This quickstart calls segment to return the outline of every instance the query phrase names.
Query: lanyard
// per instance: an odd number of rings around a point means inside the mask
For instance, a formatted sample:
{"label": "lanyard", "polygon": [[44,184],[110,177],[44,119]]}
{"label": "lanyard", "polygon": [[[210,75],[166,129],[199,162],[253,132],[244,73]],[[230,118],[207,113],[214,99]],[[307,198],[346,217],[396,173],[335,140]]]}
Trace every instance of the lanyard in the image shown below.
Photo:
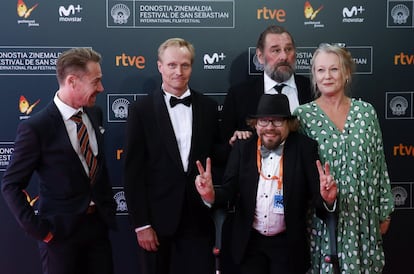
{"label": "lanyard", "polygon": [[263,179],[268,180],[277,180],[278,184],[277,187],[279,190],[282,189],[283,169],[283,153],[281,159],[280,157],[279,168],[279,176],[273,175],[273,176],[269,178],[265,176],[262,172],[261,167],[261,158],[262,160],[260,149],[261,145],[261,141],[260,138],[258,138],[257,143],[257,165],[259,174],[261,175]]}

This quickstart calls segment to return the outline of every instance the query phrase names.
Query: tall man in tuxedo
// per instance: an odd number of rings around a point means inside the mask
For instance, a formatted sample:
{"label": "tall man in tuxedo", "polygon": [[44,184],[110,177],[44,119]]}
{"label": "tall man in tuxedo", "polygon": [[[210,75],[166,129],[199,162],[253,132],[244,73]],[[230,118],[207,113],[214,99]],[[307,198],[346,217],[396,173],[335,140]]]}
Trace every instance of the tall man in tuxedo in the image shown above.
{"label": "tall man in tuxedo", "polygon": [[198,194],[193,183],[197,173],[196,161],[213,155],[214,144],[219,142],[217,104],[211,99],[188,87],[194,59],[194,48],[189,42],[179,38],[171,38],[162,43],[158,50],[158,69],[162,77],[162,86],[151,94],[130,105],[127,123],[125,158],[125,192],[130,218],[136,234],[144,274],[208,274],[214,272],[214,258],[212,252],[214,232],[214,225],[211,220],[209,211]]}
{"label": "tall man in tuxedo", "polygon": [[246,124],[246,118],[251,114],[255,112],[258,102],[262,94],[270,94],[281,93],[286,95],[289,99],[290,108],[292,112],[300,104],[306,103],[312,101],[311,85],[308,78],[295,74],[296,62],[296,48],[294,40],[290,33],[281,26],[271,25],[264,30],[259,36],[256,47],[256,54],[257,60],[263,68],[264,72],[262,76],[254,78],[244,83],[239,84],[229,89],[223,105],[221,126],[223,142],[232,144],[236,138],[247,138],[251,136],[251,132],[249,128]]}
{"label": "tall man in tuxedo", "polygon": [[323,167],[319,160],[317,142],[297,132],[298,122],[291,114],[287,96],[283,94],[270,95],[264,93],[259,102],[256,113],[248,123],[256,130],[254,136],[245,140],[237,139],[234,144],[224,173],[223,184],[219,187],[214,188],[211,176],[211,162],[208,158],[205,171],[201,163],[197,162],[199,174],[194,182],[200,195],[206,203],[217,207],[224,206],[236,196],[235,211],[231,233],[232,237],[231,252],[236,263],[240,265],[241,274],[304,274],[310,268],[310,256],[306,224],[311,198],[321,217],[325,218],[327,211],[334,211],[337,191],[337,186],[331,175],[327,164]]}
{"label": "tall man in tuxedo", "polygon": [[[97,95],[103,91],[102,78],[100,63],[101,55],[90,48],[74,48],[62,53],[57,60],[57,76],[59,88],[51,102],[41,111],[19,124],[12,159],[3,177],[1,190],[5,200],[20,225],[29,235],[38,240],[43,273],[52,274],[92,274],[113,273],[112,250],[108,235],[108,228],[115,228],[115,203],[108,177],[104,154],[103,140],[102,111],[94,106]],[[37,173],[39,181],[38,213],[37,214],[27,200],[23,191],[28,185],[33,173]],[[75,118],[75,114],[83,121],[83,125]],[[78,127],[81,133],[82,140],[78,139]]]}

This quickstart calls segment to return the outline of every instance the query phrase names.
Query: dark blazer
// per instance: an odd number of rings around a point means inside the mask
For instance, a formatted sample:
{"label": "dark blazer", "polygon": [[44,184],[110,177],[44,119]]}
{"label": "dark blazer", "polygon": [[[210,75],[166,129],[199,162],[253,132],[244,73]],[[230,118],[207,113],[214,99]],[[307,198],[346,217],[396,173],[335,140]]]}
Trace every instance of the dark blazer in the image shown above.
{"label": "dark blazer", "polygon": [[184,172],[176,139],[165,102],[162,90],[156,90],[151,94],[130,105],[128,113],[125,156],[125,191],[129,213],[133,227],[139,227],[150,224],[160,236],[170,236],[176,231],[178,226],[184,219],[193,223],[200,227],[211,225],[211,219],[207,216],[209,210],[202,201],[194,185],[194,181],[198,171],[195,163],[197,159],[205,163],[206,157],[213,157],[214,144],[218,141],[218,111],[217,104],[210,98],[191,89],[192,99],[193,123],[188,172]]}
{"label": "dark blazer", "polygon": [[[14,150],[10,163],[3,176],[1,189],[5,200],[21,227],[29,234],[35,238],[41,240],[51,231],[56,239],[67,237],[72,233],[81,215],[85,213],[92,198],[96,204],[98,212],[109,227],[115,228],[115,204],[108,177],[104,154],[102,124],[102,111],[96,107],[84,109],[90,119],[95,130],[98,146],[98,165],[95,184],[92,186],[79,158],[72,146],[62,116],[53,101],[47,107],[27,120],[21,122],[18,127]],[[39,185],[38,215],[27,201],[23,191],[28,185],[33,173],[37,173]]]}
{"label": "dark blazer", "polygon": [[[287,253],[289,257],[290,268],[288,273],[305,273],[310,265],[310,258],[306,225],[309,202],[313,199],[313,205],[320,210],[324,210],[322,198],[319,191],[319,176],[316,165],[318,157],[317,143],[311,139],[298,133],[291,132],[285,143],[283,155],[283,183],[285,218],[288,246]],[[216,188],[216,195],[215,206],[224,206],[237,195],[235,203],[235,213],[233,217],[232,235],[232,253],[236,263],[240,263],[244,256],[251,233],[255,213],[259,174],[256,160],[257,140],[256,136],[246,140],[240,140],[236,141],[229,157],[229,161],[224,174],[223,186]]]}
{"label": "dark blazer", "polygon": [[[246,119],[251,115],[256,113],[256,109],[260,98],[264,91],[264,78],[263,75],[254,77],[249,81],[242,83],[230,88],[225,99],[221,116],[222,119],[221,124],[221,131],[222,141],[227,144],[230,138],[233,134],[235,130],[251,130],[246,124]],[[307,103],[313,100],[310,81],[308,78],[300,75],[295,75],[295,82],[297,87],[299,104]]]}

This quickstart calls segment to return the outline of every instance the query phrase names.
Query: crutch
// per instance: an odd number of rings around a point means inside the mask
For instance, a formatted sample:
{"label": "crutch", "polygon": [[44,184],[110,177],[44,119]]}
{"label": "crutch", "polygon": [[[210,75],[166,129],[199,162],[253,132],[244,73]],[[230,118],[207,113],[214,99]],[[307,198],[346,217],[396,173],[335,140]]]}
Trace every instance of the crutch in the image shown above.
{"label": "crutch", "polygon": [[332,264],[333,273],[336,274],[340,274],[339,259],[338,260],[337,247],[337,214],[334,212],[327,212],[326,220],[326,224],[328,229],[329,238],[330,254],[325,256],[325,262],[328,263]]}
{"label": "crutch", "polygon": [[215,226],[215,244],[213,248],[213,254],[215,257],[215,272],[216,274],[220,274],[221,272],[220,257],[221,253],[222,233],[223,225],[227,215],[227,209],[223,208],[217,208],[213,210],[213,218]]}

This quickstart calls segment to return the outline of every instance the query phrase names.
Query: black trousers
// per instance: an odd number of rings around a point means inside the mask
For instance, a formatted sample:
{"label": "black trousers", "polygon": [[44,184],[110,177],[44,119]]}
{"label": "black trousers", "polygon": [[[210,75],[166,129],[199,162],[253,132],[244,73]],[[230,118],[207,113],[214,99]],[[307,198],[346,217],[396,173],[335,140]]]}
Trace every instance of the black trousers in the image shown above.
{"label": "black trousers", "polygon": [[214,273],[214,257],[213,253],[214,237],[214,226],[201,226],[190,221],[186,222],[182,221],[178,230],[173,236],[163,236],[157,235],[160,243],[156,252],[149,252],[139,247],[139,255],[142,274],[210,274]]}
{"label": "black trousers", "polygon": [[106,224],[102,221],[97,213],[94,213],[83,216],[75,232],[69,237],[65,239],[53,239],[47,244],[41,241],[38,243],[42,265],[43,274],[113,274],[113,261],[111,244],[108,235],[108,230]]}
{"label": "black trousers", "polygon": [[281,233],[274,236],[264,236],[254,230],[251,234],[246,253],[240,265],[240,270],[242,274],[290,274],[289,269],[289,263],[287,253],[288,247],[286,233]]}

